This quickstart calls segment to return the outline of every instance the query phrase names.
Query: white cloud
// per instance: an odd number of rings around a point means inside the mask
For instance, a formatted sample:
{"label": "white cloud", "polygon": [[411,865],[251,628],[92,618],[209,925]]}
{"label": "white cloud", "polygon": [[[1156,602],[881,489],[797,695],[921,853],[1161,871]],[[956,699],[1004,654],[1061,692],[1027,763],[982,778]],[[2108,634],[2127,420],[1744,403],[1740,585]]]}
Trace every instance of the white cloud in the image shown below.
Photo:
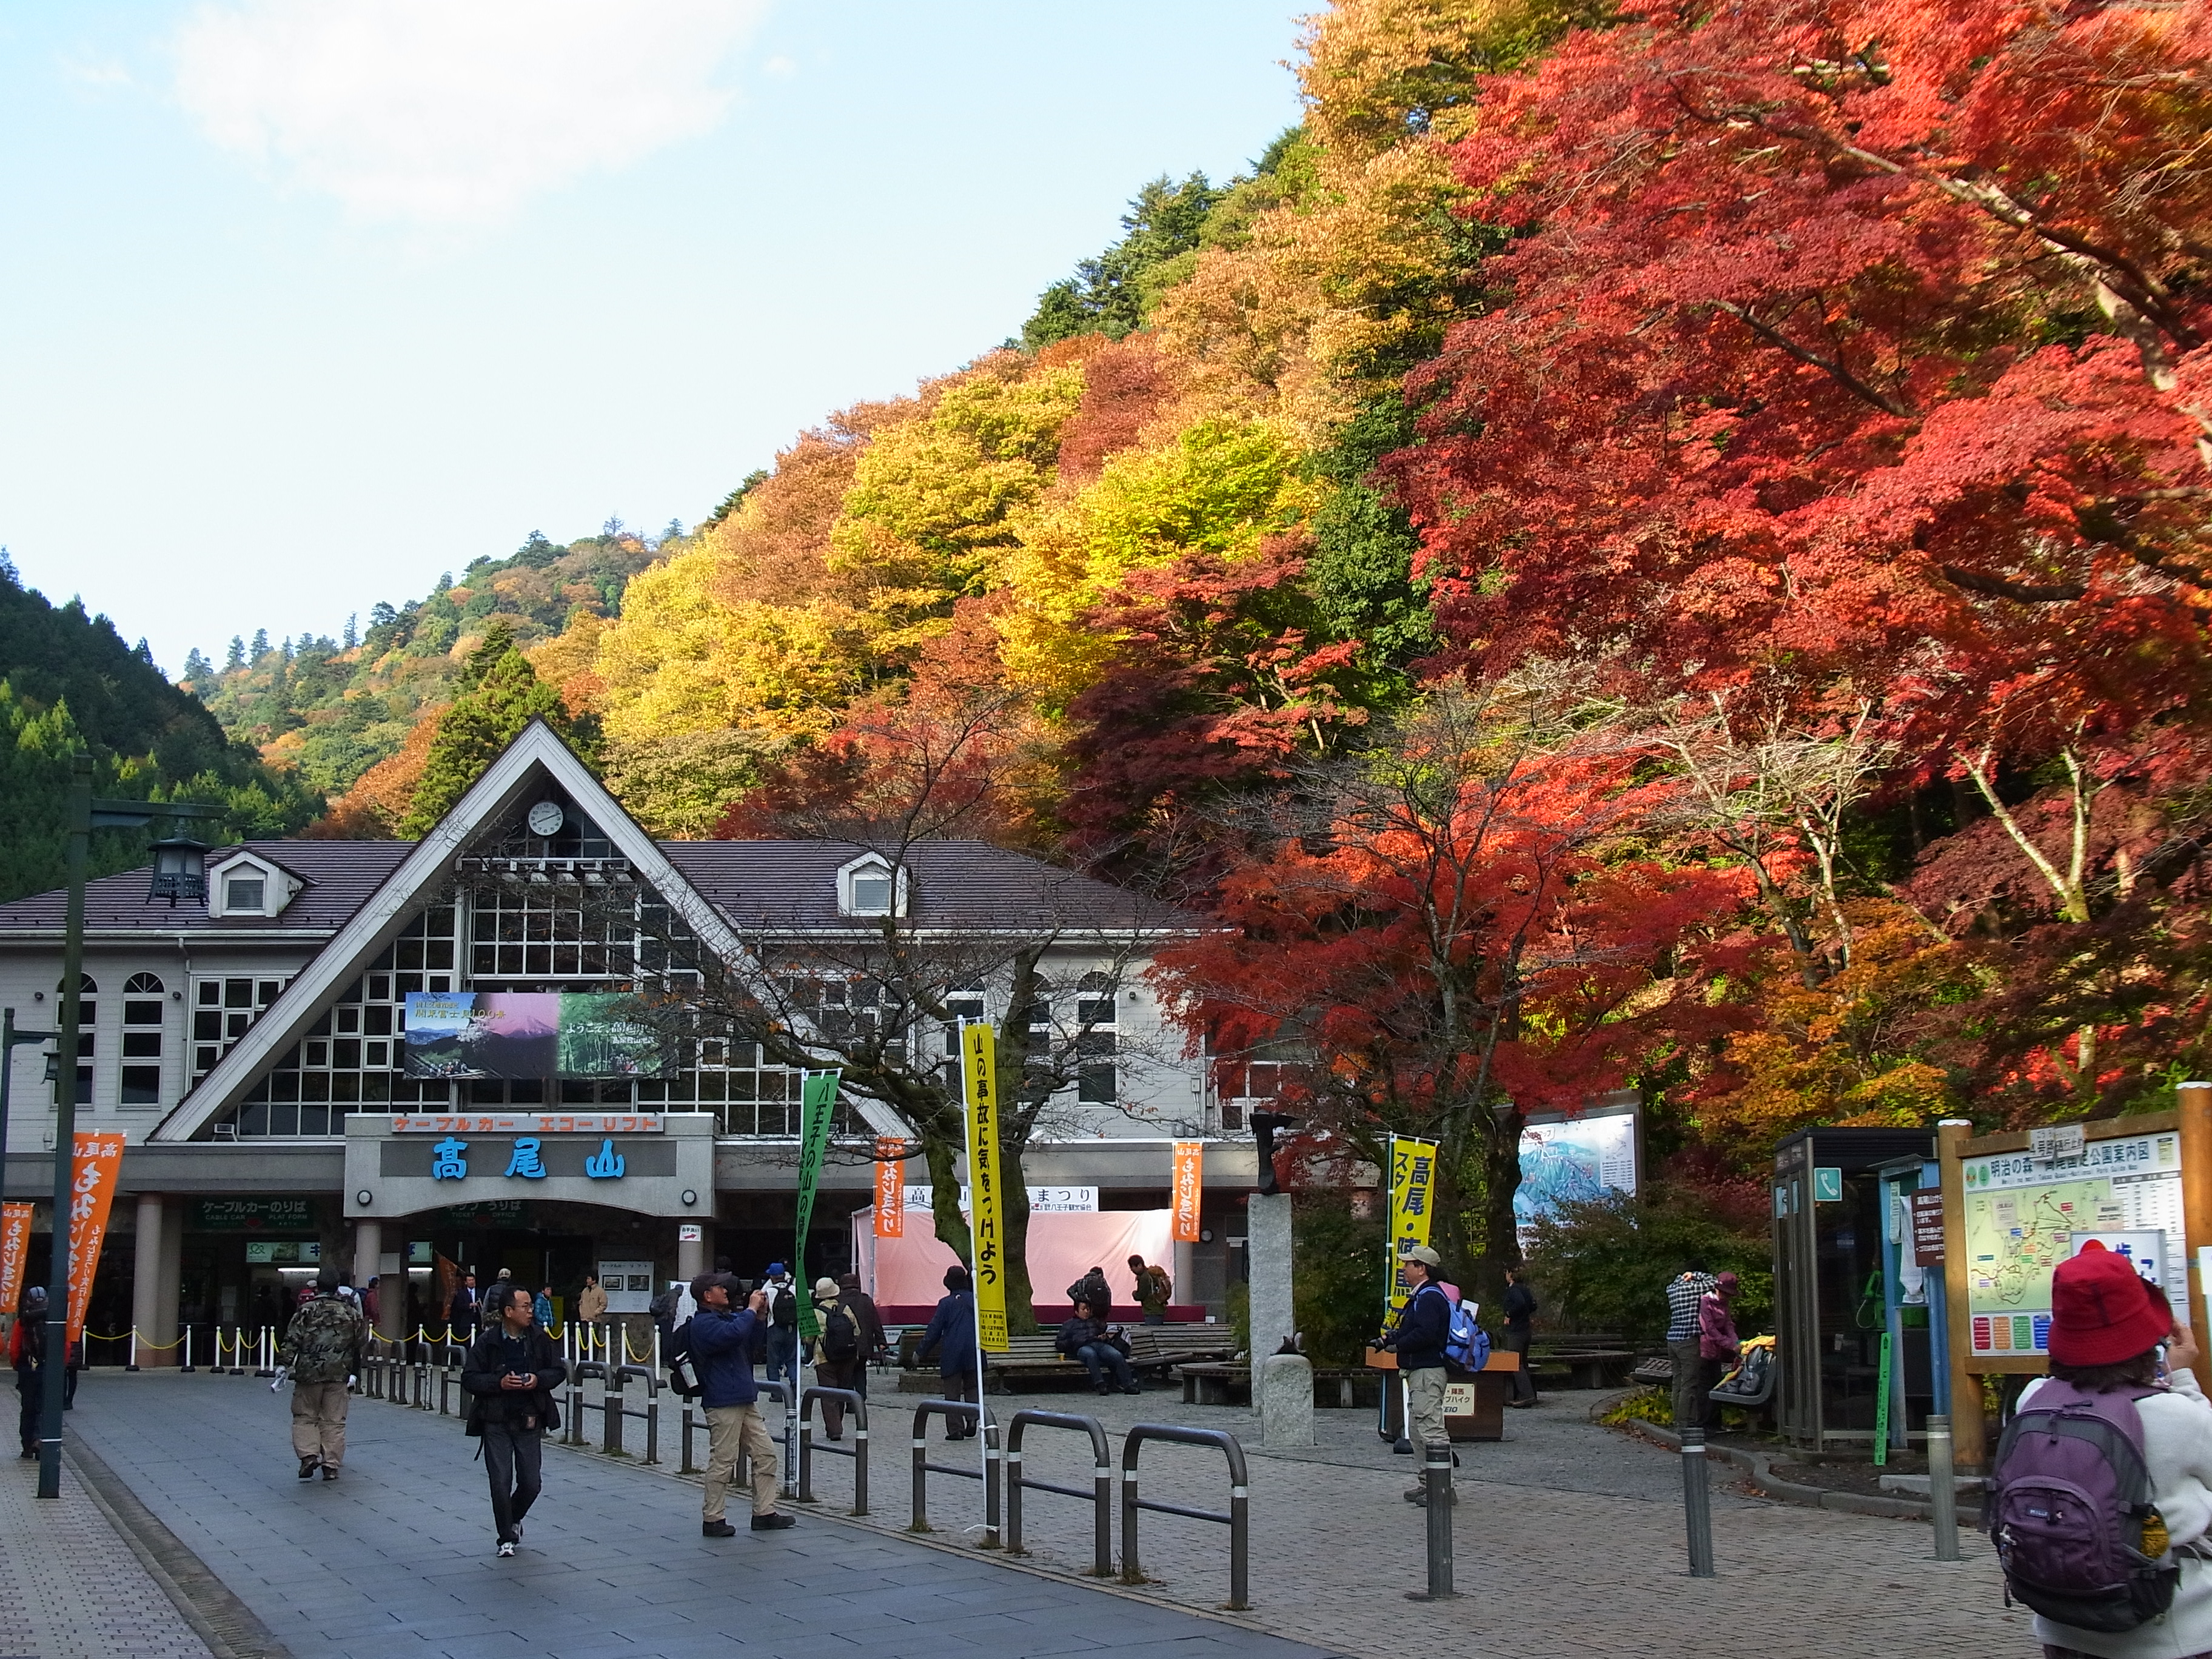
{"label": "white cloud", "polygon": [[718,125],[733,94],[715,82],[720,64],[763,13],[767,0],[245,0],[245,4],[205,5],[183,27],[175,41],[179,100],[215,144],[252,158],[287,185],[331,194],[357,217],[459,227],[497,220],[532,197],[589,172],[617,169],[670,143],[701,136]]}

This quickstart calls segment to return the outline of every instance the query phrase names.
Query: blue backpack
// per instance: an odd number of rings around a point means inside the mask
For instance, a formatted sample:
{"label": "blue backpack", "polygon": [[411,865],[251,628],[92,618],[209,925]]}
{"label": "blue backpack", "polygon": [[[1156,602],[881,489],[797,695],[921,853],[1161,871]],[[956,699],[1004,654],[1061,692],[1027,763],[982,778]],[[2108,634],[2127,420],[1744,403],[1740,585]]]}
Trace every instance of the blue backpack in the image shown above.
{"label": "blue backpack", "polygon": [[1492,1349],[1488,1334],[1478,1323],[1473,1309],[1462,1301],[1454,1302],[1440,1286],[1432,1284],[1424,1286],[1420,1293],[1434,1292],[1446,1297],[1450,1311],[1443,1355],[1449,1364],[1460,1370],[1471,1372],[1484,1370]]}

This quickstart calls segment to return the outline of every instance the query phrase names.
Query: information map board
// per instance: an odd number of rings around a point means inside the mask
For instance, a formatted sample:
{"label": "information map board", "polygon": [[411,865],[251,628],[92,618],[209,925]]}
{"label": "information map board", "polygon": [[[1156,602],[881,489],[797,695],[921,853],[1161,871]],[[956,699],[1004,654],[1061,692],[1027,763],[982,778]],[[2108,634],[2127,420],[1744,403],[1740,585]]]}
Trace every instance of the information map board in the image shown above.
{"label": "information map board", "polygon": [[2027,1150],[1962,1159],[1966,1280],[1972,1352],[1978,1357],[2028,1357],[2046,1353],[2051,1314],[2052,1272],[2058,1262],[2075,1254],[2078,1235],[2157,1231],[2169,1243],[2155,1261],[2166,1295],[2176,1309],[2186,1309],[2188,1297],[2179,1135],[2167,1132],[2088,1140],[2079,1157],[2038,1161]]}

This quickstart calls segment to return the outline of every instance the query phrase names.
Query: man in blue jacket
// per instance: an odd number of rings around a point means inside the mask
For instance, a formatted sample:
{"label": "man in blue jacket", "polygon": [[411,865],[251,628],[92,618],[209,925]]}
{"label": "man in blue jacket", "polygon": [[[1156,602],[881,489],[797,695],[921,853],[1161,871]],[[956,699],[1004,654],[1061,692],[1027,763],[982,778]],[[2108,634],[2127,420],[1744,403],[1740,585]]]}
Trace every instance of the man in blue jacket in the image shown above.
{"label": "man in blue jacket", "polygon": [[[1413,1288],[1384,1346],[1395,1352],[1407,1391],[1407,1436],[1419,1455],[1428,1443],[1449,1443],[1443,1409],[1447,1376],[1445,1351],[1454,1306],[1438,1279],[1441,1256],[1428,1246],[1415,1246],[1404,1258],[1404,1273]],[[1405,1495],[1407,1502],[1425,1504],[1426,1486],[1418,1485]]]}
{"label": "man in blue jacket", "polygon": [[709,1432],[709,1454],[704,1476],[702,1534],[711,1537],[733,1537],[737,1529],[725,1519],[725,1497],[742,1450],[752,1464],[752,1530],[769,1531],[794,1526],[795,1517],[776,1511],[778,1465],[773,1442],[760,1413],[750,1356],[754,1331],[767,1316],[767,1296],[756,1290],[744,1310],[732,1309],[730,1279],[717,1274],[706,1279],[697,1293],[700,1305],[685,1327]]}
{"label": "man in blue jacket", "polygon": [[[925,1362],[934,1356],[939,1361],[945,1398],[979,1403],[980,1382],[976,1307],[970,1273],[957,1264],[947,1269],[942,1280],[948,1293],[939,1304],[919,1345],[917,1356]],[[978,1419],[965,1421],[947,1418],[946,1440],[952,1441],[975,1437]]]}

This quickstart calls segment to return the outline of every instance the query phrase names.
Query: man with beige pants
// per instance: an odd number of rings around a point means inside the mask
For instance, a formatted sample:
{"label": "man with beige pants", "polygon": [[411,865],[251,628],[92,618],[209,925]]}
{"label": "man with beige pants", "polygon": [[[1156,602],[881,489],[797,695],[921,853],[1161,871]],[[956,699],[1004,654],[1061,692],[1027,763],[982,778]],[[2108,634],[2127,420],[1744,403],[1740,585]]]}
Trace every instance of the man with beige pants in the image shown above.
{"label": "man with beige pants", "polygon": [[774,1443],[761,1417],[750,1356],[754,1332],[763,1327],[769,1313],[765,1294],[755,1291],[744,1310],[732,1310],[730,1279],[720,1274],[705,1276],[693,1286],[698,1309],[685,1327],[709,1434],[709,1455],[705,1472],[702,1533],[708,1537],[733,1537],[737,1529],[725,1519],[726,1495],[742,1452],[751,1462],[752,1531],[769,1531],[794,1526],[795,1517],[776,1511],[778,1465]]}
{"label": "man with beige pants", "polygon": [[286,1331],[278,1357],[292,1380],[292,1442],[301,1481],[313,1479],[319,1470],[325,1482],[337,1480],[344,1455],[349,1379],[357,1372],[367,1328],[360,1309],[339,1293],[339,1275],[334,1267],[324,1267],[318,1276],[314,1295],[296,1310]]}
{"label": "man with beige pants", "polygon": [[[1449,1443],[1443,1408],[1447,1378],[1445,1348],[1449,1334],[1453,1304],[1439,1281],[1440,1255],[1428,1246],[1415,1246],[1402,1257],[1404,1275],[1413,1288],[1384,1345],[1395,1353],[1407,1392],[1407,1435],[1418,1458],[1429,1443]],[[1427,1502],[1426,1486],[1417,1485],[1405,1494],[1407,1501],[1419,1504]]]}

